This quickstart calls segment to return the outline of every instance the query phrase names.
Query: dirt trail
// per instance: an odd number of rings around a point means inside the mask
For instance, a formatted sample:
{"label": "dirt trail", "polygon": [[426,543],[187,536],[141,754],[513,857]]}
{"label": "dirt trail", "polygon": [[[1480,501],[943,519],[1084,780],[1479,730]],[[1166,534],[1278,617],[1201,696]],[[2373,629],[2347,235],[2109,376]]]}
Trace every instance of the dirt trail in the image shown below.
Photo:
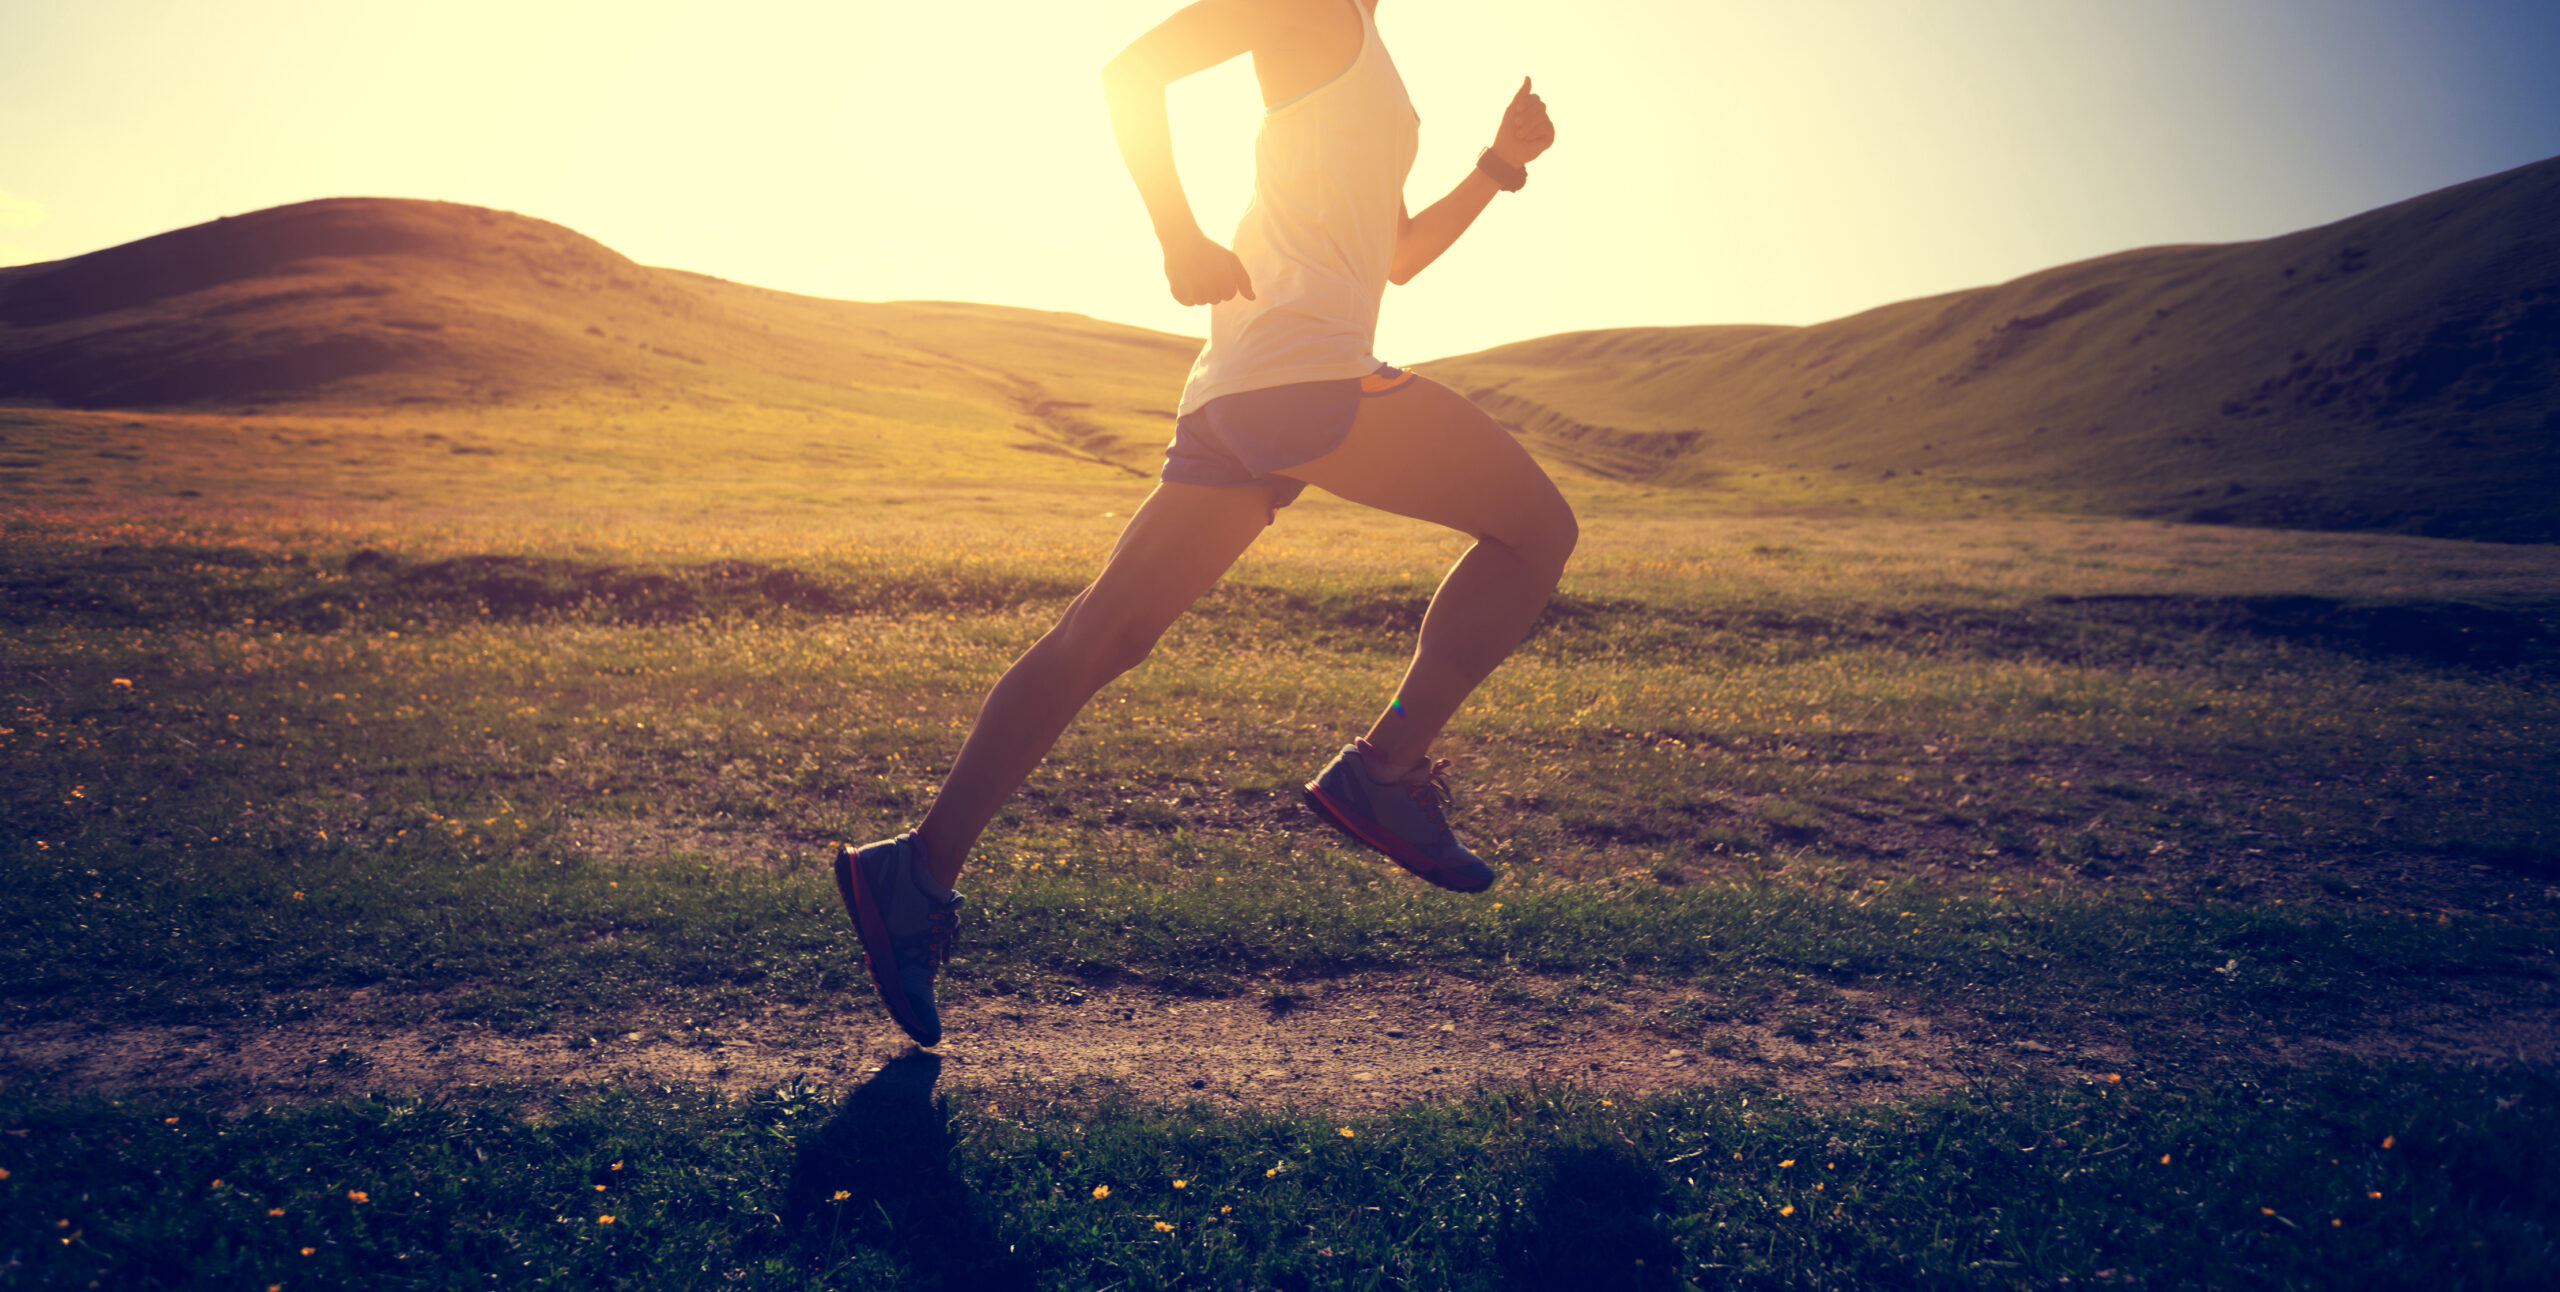
{"label": "dirt trail", "polygon": [[[1600,1007],[1559,1013],[1475,983],[1337,980],[1287,992],[1206,999],[1127,988],[1090,991],[1066,1003],[991,996],[950,1002],[943,1079],[1033,1098],[1084,1100],[1115,1092],[1150,1101],[1355,1112],[1508,1084],[1563,1084],[1634,1097],[1693,1086],[1757,1082],[1824,1103],[1902,1099],[1986,1079],[2102,1082],[2147,1063],[2124,1039],[2059,1043],[1990,1040],[1975,1020],[1915,1015],[1851,993],[1842,1002],[1858,1025],[1808,1041],[1739,1020],[1668,1036],[1647,1022],[1699,997],[1691,990],[1630,989]],[[877,1012],[777,1011],[697,1029],[673,1018],[614,1036],[504,1034],[453,1021],[392,1023],[361,996],[326,1002],[296,1023],[203,1027],[112,1027],[48,1021],[0,1030],[0,1086],[95,1092],[192,1089],[250,1104],[356,1094],[450,1091],[494,1084],[592,1086],[673,1082],[741,1092],[797,1079],[849,1085],[911,1047]],[[2299,1063],[2331,1055],[2451,1063],[2560,1062],[2560,990],[2376,1016],[2355,1035],[2292,1039],[2233,1029],[2227,1036],[2186,1038],[2179,1061]]]}

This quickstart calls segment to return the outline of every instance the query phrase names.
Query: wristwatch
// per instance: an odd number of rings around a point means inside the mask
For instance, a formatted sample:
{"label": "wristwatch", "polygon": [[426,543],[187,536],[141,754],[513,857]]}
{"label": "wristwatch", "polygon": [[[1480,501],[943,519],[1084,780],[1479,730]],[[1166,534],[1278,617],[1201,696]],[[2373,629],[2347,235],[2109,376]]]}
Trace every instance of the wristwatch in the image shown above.
{"label": "wristwatch", "polygon": [[1513,166],[1503,162],[1489,146],[1480,153],[1476,161],[1476,168],[1493,180],[1503,192],[1517,192],[1525,186],[1527,175],[1525,167]]}

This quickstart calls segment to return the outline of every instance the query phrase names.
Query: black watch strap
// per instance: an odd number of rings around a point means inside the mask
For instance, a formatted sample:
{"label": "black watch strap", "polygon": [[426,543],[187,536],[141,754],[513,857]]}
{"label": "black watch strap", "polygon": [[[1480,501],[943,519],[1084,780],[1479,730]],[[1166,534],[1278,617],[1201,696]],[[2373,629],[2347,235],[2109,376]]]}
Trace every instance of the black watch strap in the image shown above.
{"label": "black watch strap", "polygon": [[1503,192],[1517,192],[1525,186],[1527,175],[1526,167],[1510,166],[1496,156],[1490,147],[1480,153],[1476,161],[1476,168],[1493,180]]}

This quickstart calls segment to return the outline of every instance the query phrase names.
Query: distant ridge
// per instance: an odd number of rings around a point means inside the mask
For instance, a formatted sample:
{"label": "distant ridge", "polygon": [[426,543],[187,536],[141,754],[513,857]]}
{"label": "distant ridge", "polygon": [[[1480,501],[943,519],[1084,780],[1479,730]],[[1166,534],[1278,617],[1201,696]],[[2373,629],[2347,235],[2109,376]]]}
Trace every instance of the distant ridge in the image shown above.
{"label": "distant ridge", "polygon": [[[1620,478],[1702,488],[1744,473],[1825,481],[1881,496],[1920,480],[2100,513],[2296,527],[2378,529],[2512,541],[2560,540],[2560,158],[2284,237],[2246,244],[2140,249],[1818,325],[1618,329],[1553,336],[1423,365],[1491,411],[1543,454]],[[639,264],[570,229],[520,215],[443,202],[341,197],[235,216],[58,262],[0,269],[0,402],[86,408],[294,406],[358,411],[409,405],[525,404],[557,396],[829,409],[926,434],[966,424],[1020,448],[1148,475],[1196,341],[1071,315],[959,303],[822,301]]]}
{"label": "distant ridge", "polygon": [[2560,542],[2560,158],[2439,191],[2308,231],[2253,243],[2140,249],[2045,271],[2002,285],[1895,304],[1813,327],[1641,328],[1562,334],[1423,365],[1543,448],[1610,474],[1679,485],[1746,470],[1882,482],[1914,475],[2038,491],[2109,513],[2316,528],[2373,528],[2514,541]]}
{"label": "distant ridge", "polygon": [[491,393],[603,378],[628,379],[631,363],[575,341],[584,325],[614,317],[690,311],[688,294],[590,239],[544,221],[451,203],[331,198],[222,219],[66,260],[0,271],[0,396],[43,399],[74,406],[150,406],[204,400],[291,399],[376,373],[410,376],[400,395]]}
{"label": "distant ridge", "polygon": [[0,400],[78,408],[285,405],[349,408],[519,402],[565,393],[833,407],[929,427],[959,404],[976,420],[1012,421],[1029,447],[1129,469],[1154,452],[1197,341],[1067,314],[950,302],[855,303],[797,296],[639,264],[566,227],[512,213],[428,200],[344,198],[299,203],[198,225],[62,261],[0,269]]}

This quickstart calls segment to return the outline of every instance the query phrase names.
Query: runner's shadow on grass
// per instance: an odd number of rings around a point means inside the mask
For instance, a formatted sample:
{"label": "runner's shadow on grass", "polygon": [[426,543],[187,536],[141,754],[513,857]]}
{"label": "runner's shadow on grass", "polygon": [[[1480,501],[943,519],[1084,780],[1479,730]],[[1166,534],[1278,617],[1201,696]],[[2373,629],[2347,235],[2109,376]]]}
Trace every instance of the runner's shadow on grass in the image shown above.
{"label": "runner's shadow on grass", "polygon": [[919,1051],[896,1059],[849,1095],[834,1119],[800,1144],[791,1174],[784,1220],[808,1243],[823,1245],[849,1241],[897,1256],[908,1266],[914,1287],[1029,1289],[1033,1281],[1028,1263],[1013,1255],[999,1239],[982,1201],[970,1194],[953,1167],[954,1138],[934,1094],[942,1060]]}

